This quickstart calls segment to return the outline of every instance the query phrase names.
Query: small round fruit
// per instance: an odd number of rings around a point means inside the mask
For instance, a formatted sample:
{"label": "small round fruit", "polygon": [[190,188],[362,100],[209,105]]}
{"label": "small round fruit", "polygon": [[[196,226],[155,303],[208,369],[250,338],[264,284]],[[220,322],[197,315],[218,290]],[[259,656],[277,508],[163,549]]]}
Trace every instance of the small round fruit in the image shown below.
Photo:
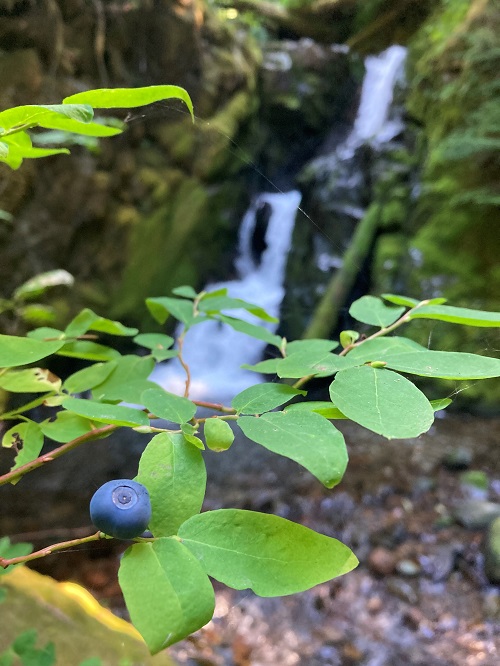
{"label": "small round fruit", "polygon": [[90,502],[90,514],[92,522],[98,529],[106,534],[119,539],[132,539],[140,535],[147,529],[151,516],[151,506],[148,491],[142,484],[126,479],[118,479],[103,484],[95,493]]}

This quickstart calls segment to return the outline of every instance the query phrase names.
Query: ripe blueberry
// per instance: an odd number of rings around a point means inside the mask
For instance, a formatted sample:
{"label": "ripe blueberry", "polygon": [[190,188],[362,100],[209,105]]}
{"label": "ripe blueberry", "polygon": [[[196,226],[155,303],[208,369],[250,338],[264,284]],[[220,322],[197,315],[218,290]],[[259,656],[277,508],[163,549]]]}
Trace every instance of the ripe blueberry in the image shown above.
{"label": "ripe blueberry", "polygon": [[92,497],[90,504],[90,514],[92,522],[98,529],[106,534],[119,539],[132,539],[142,534],[148,526],[151,516],[151,506],[148,491],[142,484],[126,479],[118,479],[106,483],[99,488]]}

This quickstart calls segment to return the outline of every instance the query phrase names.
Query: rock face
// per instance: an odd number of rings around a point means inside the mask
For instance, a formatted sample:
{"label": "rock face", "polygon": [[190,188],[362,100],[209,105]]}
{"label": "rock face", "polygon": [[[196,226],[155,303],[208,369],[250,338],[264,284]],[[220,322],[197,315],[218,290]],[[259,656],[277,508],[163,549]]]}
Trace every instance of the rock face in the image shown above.
{"label": "rock face", "polygon": [[99,659],[103,666],[118,666],[124,664],[136,664],[156,666],[175,666],[175,662],[164,652],[152,657],[138,632],[127,622],[117,617],[100,605],[86,590],[74,583],[60,583],[25,567],[21,567],[0,578],[0,592],[5,593],[0,606],[3,620],[0,638],[0,651],[5,651],[21,633],[30,630],[36,630],[38,639],[37,645],[39,649],[51,642],[55,645],[57,664],[80,664],[86,659]]}
{"label": "rock face", "polygon": [[[17,173],[1,165],[2,181],[0,207],[14,215],[14,224],[0,226],[2,295],[8,296],[22,281],[39,272],[62,267],[78,278],[72,297],[57,304],[61,320],[85,304],[138,323],[142,322],[144,296],[164,294],[183,281],[197,286],[209,276],[217,279],[230,260],[232,234],[248,199],[239,175],[243,163],[228,147],[235,138],[252,155],[244,136],[257,107],[256,86],[259,55],[247,37],[213,15],[202,0],[166,0],[134,6],[100,3],[92,6],[82,0],[47,3],[0,3],[2,50],[0,61],[0,108],[26,103],[54,103],[82,88],[175,84],[187,88],[200,118],[193,126],[181,105],[160,103],[142,113],[133,111],[126,118],[129,130],[115,140],[103,141],[99,150],[91,152],[75,146],[71,157],[51,158],[39,163],[24,164]],[[50,4],[51,31],[42,32],[39,22]]]}

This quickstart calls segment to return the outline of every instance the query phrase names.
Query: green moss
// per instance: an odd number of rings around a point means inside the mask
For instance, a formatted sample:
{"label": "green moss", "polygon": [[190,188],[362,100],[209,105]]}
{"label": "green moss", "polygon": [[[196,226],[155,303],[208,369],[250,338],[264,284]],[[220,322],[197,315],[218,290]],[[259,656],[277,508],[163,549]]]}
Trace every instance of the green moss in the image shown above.
{"label": "green moss", "polygon": [[[408,264],[407,291],[417,297],[446,296],[453,305],[500,311],[498,258],[500,251],[498,204],[500,200],[500,163],[498,159],[500,116],[497,97],[500,62],[500,8],[496,0],[444,0],[415,37],[410,51],[409,86],[411,91],[408,104],[410,113],[422,123],[425,149],[421,196],[410,219],[412,234],[411,246],[414,262]],[[432,326],[433,348],[488,353],[484,331],[473,328]],[[500,398],[499,382],[479,382],[463,393],[470,399],[494,400]],[[420,336],[424,342],[429,329],[422,325]]]}

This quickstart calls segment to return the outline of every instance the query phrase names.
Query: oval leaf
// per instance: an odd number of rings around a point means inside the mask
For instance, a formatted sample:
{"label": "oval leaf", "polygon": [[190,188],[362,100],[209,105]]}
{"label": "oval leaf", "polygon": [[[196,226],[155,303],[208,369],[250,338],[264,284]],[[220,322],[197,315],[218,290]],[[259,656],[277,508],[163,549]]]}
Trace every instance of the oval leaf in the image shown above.
{"label": "oval leaf", "polygon": [[315,412],[328,419],[345,419],[347,418],[333,403],[324,401],[309,401],[305,402],[298,402],[287,406],[283,411],[288,412],[304,411]]}
{"label": "oval leaf", "polygon": [[298,378],[311,375],[312,376],[325,377],[330,376],[341,370],[357,364],[352,358],[343,357],[329,352],[305,351],[296,352],[277,362],[277,373],[280,378]]}
{"label": "oval leaf", "polygon": [[198,559],[206,572],[211,576],[229,586],[239,590],[250,588],[257,594],[265,597],[280,596],[300,592],[350,571],[358,565],[357,559],[348,547],[335,539],[317,533],[303,526],[273,515],[234,509],[221,509],[200,514],[189,519],[178,531],[182,541]]}
{"label": "oval leaf", "polygon": [[333,403],[350,419],[369,429],[390,439],[416,437],[429,429],[434,419],[434,411],[424,394],[412,383],[400,375],[389,370],[374,368],[367,365],[338,372],[330,388],[330,395]]}
{"label": "oval leaf", "polygon": [[232,400],[231,405],[238,413],[247,414],[260,414],[264,412],[269,411],[289,401],[296,395],[306,395],[306,392],[292,387],[286,384],[270,383],[262,383],[250,387],[237,394]]}
{"label": "oval leaf", "polygon": [[152,543],[135,544],[126,550],[120,564],[119,581],[132,622],[144,638],[151,653],[154,654],[186,637],[206,624],[212,617],[215,604],[213,589],[206,574],[195,557],[183,544],[171,539],[160,539]]}
{"label": "oval leaf", "polygon": [[377,358],[386,362],[388,368],[402,372],[423,376],[455,380],[480,379],[496,377],[500,376],[500,359],[467,353],[426,350],[424,351],[408,351],[397,353],[390,352]]}
{"label": "oval leaf", "polygon": [[152,508],[152,516],[149,526],[154,536],[169,536],[176,533],[181,524],[190,517],[200,511],[204,497],[206,485],[206,471],[203,459],[199,450],[187,442],[181,434],[160,433],[151,440],[142,455],[140,461],[138,475],[135,480],[144,485],[149,491]]}
{"label": "oval leaf", "polygon": [[[38,424],[31,421],[18,424],[9,430],[4,436],[2,440],[2,447],[13,448],[18,452],[11,468],[11,471],[16,469],[23,465],[36,459],[40,454],[44,440],[43,434]],[[14,485],[21,479],[19,478],[11,482]]]}
{"label": "oval leaf", "polygon": [[40,368],[29,368],[31,369],[7,371],[0,376],[0,387],[7,391],[22,393],[40,393],[52,391],[59,392],[61,385],[61,380],[46,369]]}
{"label": "oval leaf", "polygon": [[268,329],[263,326],[254,324],[229,316],[220,314],[215,317],[217,320],[227,324],[237,331],[254,338],[265,342],[278,348],[280,348],[282,341],[281,337],[270,332]]}
{"label": "oval leaf", "polygon": [[238,419],[237,423],[248,438],[260,444],[269,450],[289,458],[295,461],[307,469],[323,483],[326,487],[331,488],[340,482],[347,466],[348,457],[343,435],[327,420],[322,416],[313,412],[292,411],[265,414],[258,418],[249,416]]}
{"label": "oval leaf", "polygon": [[69,411],[93,421],[122,426],[149,426],[149,420],[146,414],[140,410],[118,405],[113,405],[90,400],[67,397],[62,402],[62,406]]}
{"label": "oval leaf", "polygon": [[65,343],[65,340],[49,341],[44,341],[14,336],[0,335],[0,367],[14,367],[33,363],[54,353],[61,349]]}
{"label": "oval leaf", "polygon": [[349,309],[349,314],[355,319],[361,322],[371,325],[378,326],[382,328],[388,326],[396,321],[405,311],[405,307],[394,307],[386,305],[380,298],[369,296],[364,296],[352,303]]}
{"label": "oval leaf", "polygon": [[186,423],[192,419],[196,412],[196,405],[188,399],[168,392],[159,387],[144,391],[141,398],[142,402],[156,417],[179,424]]}
{"label": "oval leaf", "polygon": [[206,420],[204,426],[204,434],[207,447],[212,450],[218,452],[224,451],[230,448],[234,440],[234,434],[231,428],[227,422],[220,419],[221,418],[214,417]]}
{"label": "oval leaf", "polygon": [[194,122],[193,106],[190,97],[185,89],[174,85],[158,85],[135,88],[96,89],[74,94],[64,99],[62,104],[85,104],[95,108],[133,108],[150,104],[155,102],[174,98],[182,100],[187,106]]}
{"label": "oval leaf", "polygon": [[494,312],[482,311],[443,305],[425,305],[414,310],[410,315],[411,319],[421,318],[439,320],[464,325],[482,327],[500,327],[500,313]]}
{"label": "oval leaf", "polygon": [[69,376],[64,382],[63,387],[68,393],[80,393],[91,389],[104,382],[111,373],[116,368],[116,362],[112,361],[107,363],[96,363]]}
{"label": "oval leaf", "polygon": [[59,411],[54,421],[44,421],[39,425],[44,435],[53,440],[62,443],[68,442],[81,436],[86,434],[95,428],[89,419],[82,417],[70,412],[64,411]]}

